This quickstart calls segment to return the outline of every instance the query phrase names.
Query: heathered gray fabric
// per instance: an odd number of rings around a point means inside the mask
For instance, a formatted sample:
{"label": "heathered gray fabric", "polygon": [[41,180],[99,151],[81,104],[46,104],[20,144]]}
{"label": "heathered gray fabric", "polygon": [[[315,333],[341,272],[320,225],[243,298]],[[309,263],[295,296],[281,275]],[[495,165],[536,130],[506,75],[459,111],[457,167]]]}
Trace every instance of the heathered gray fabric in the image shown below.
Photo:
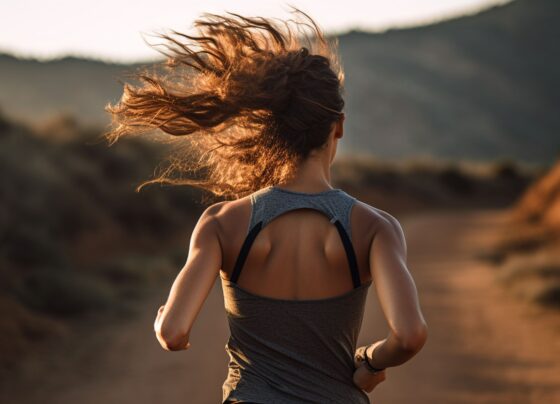
{"label": "heathered gray fabric", "polygon": [[[230,336],[225,346],[229,357],[228,374],[223,386],[223,402],[234,400],[273,404],[325,403],[356,404],[370,403],[367,394],[352,383],[354,368],[353,357],[363,317],[365,302],[371,281],[365,282],[347,293],[326,299],[296,300],[272,298],[251,293],[233,282],[221,277],[226,312],[230,330]],[[327,214],[332,220],[339,219],[351,238],[349,214],[356,199],[339,189],[331,190],[316,194],[308,194],[268,187],[251,194],[252,213],[248,231],[262,219],[263,226],[279,215],[289,210],[306,207],[317,209]]]}

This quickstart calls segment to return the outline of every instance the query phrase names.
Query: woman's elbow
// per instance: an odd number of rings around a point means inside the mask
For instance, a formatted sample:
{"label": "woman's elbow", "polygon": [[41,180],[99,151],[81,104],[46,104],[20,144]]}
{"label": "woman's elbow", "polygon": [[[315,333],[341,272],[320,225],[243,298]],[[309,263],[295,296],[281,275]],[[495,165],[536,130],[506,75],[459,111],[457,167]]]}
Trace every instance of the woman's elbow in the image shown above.
{"label": "woman's elbow", "polygon": [[421,323],[421,324],[404,333],[397,335],[397,339],[399,340],[399,344],[403,350],[416,353],[416,352],[420,351],[425,344],[427,340],[428,335],[428,331],[426,323]]}
{"label": "woman's elbow", "polygon": [[168,351],[176,351],[188,349],[190,347],[189,336],[188,334],[181,333],[171,330],[163,329],[156,331],[156,336],[162,348]]}

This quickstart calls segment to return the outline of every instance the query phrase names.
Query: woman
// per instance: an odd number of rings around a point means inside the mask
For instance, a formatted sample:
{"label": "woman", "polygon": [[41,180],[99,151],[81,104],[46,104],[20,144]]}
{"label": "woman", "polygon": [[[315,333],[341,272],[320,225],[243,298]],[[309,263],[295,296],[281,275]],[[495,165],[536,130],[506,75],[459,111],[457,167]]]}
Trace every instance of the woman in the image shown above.
{"label": "woman", "polygon": [[[162,35],[168,41],[167,68],[173,74],[142,73],[143,88],[125,84],[125,93],[119,104],[107,107],[119,124],[107,135],[112,141],[143,128],[160,130],[183,142],[163,175],[148,182],[168,182],[199,187],[226,199],[211,205],[203,212],[192,234],[187,262],[174,281],[167,302],[159,308],[154,325],[157,338],[165,350],[188,350],[190,330],[218,275],[221,279],[231,335],[225,347],[229,357],[229,371],[223,386],[223,402],[298,403],[369,403],[367,393],[386,378],[386,368],[407,362],[424,346],[428,330],[419,306],[416,287],[406,266],[406,244],[400,223],[388,213],[365,204],[340,189],[331,187],[330,167],[343,134],[343,73],[333,49],[313,20],[296,8],[296,15],[303,15],[311,24],[296,23],[312,29],[314,36],[296,36],[288,21],[282,26],[269,19],[244,17],[229,12],[227,16],[209,14],[195,22],[201,34],[194,36],[173,32],[178,38]],[[385,339],[356,349],[367,292],[373,282],[391,331]]]}

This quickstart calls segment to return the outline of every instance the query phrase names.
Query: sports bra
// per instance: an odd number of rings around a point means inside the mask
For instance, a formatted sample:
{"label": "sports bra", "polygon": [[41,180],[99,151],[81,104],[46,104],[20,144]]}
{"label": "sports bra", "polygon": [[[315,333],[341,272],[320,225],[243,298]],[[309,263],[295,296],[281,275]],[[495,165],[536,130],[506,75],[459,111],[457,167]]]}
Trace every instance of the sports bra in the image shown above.
{"label": "sports bra", "polygon": [[[252,209],[246,236],[234,266],[230,279],[221,278],[225,307],[230,333],[225,349],[229,357],[227,377],[222,386],[223,402],[242,402],[295,404],[304,403],[327,403],[362,404],[369,403],[368,395],[353,383],[354,355],[358,335],[361,328],[367,292],[373,280],[361,283],[352,240],[349,215],[356,199],[340,189],[332,189],[317,193],[298,192],[270,186],[250,195]],[[317,299],[285,299],[263,296],[250,292],[237,284],[252,244],[261,229],[276,217],[288,211],[301,208],[310,208],[324,213],[337,228],[347,256],[353,289],[337,296]]]}

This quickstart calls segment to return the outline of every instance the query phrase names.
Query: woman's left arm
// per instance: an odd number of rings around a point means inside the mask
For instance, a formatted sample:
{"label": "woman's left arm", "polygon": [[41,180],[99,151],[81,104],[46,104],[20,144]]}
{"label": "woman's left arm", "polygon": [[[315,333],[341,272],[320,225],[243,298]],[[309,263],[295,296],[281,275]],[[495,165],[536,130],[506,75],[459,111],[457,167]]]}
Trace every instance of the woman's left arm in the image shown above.
{"label": "woman's left arm", "polygon": [[189,335],[194,322],[214,284],[222,265],[222,251],[218,233],[217,215],[225,201],[211,205],[203,212],[196,225],[191,236],[187,261],[177,276],[172,286],[167,302],[159,308],[154,325],[154,331],[159,342],[164,349],[170,351],[184,350],[190,348]]}

